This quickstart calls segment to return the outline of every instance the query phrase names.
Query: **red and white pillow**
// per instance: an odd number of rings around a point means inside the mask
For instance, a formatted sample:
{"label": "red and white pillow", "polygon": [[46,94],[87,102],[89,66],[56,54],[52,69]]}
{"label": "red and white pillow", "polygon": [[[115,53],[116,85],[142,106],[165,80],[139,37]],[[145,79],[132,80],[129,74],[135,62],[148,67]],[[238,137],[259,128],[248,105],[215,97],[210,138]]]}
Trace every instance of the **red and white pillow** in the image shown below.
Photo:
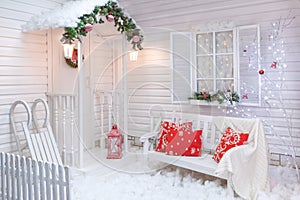
{"label": "red and white pillow", "polygon": [[169,140],[172,138],[169,138],[176,134],[179,130],[192,130],[192,122],[187,122],[179,124],[177,124],[173,122],[163,121],[161,124],[160,135],[158,139],[158,143],[156,148],[155,151],[160,152],[165,152],[166,147],[169,142]]}
{"label": "red and white pillow", "polygon": [[225,153],[230,149],[244,144],[247,142],[249,134],[247,133],[239,133],[235,132],[232,128],[228,127],[224,132],[217,147],[216,146],[216,150],[212,158],[218,163],[219,163]]}
{"label": "red and white pillow", "polygon": [[164,152],[169,155],[194,156],[201,156],[202,140],[201,142],[202,130],[198,130],[194,131],[192,129],[192,122],[186,122],[178,124],[172,122],[164,121],[161,124],[161,132],[158,140],[158,144],[156,148],[157,153],[158,152]]}
{"label": "red and white pillow", "polygon": [[166,155],[185,156],[201,156],[201,150],[202,144],[201,140],[202,130],[194,130],[196,131],[188,130],[180,130],[175,133],[175,134],[167,136],[169,142],[168,143],[166,147]]}

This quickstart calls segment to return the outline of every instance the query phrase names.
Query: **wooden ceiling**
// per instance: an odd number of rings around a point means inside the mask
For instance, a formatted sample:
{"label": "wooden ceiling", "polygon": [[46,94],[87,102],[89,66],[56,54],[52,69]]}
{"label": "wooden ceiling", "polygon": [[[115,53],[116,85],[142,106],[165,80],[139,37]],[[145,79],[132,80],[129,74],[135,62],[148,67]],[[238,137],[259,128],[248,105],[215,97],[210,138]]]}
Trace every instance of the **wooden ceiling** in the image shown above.
{"label": "wooden ceiling", "polygon": [[277,9],[279,11],[291,7],[292,4],[299,9],[300,0],[253,0],[249,1],[241,0],[168,0],[118,0],[119,4],[123,7],[125,11],[129,13],[132,18],[134,18],[138,25],[143,28],[152,27],[160,27],[176,29],[185,29],[194,24],[204,23],[216,19],[230,19],[234,17],[237,11],[246,15],[252,15],[256,13],[273,12]]}

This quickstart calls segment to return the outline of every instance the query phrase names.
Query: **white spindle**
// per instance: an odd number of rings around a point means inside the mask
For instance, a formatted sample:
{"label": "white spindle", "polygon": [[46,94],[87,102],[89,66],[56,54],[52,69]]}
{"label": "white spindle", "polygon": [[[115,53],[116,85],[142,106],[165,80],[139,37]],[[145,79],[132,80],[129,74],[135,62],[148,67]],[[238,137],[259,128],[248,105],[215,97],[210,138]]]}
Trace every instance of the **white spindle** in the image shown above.
{"label": "white spindle", "polygon": [[9,174],[10,164],[9,160],[10,162],[10,158],[8,154],[6,154],[5,157],[6,162],[5,163],[5,167],[6,171],[5,169],[6,176],[5,174],[6,180],[6,195],[7,199],[10,199],[11,195],[10,197],[11,191],[11,183],[10,185],[11,180]]}
{"label": "white spindle", "polygon": [[63,142],[63,160],[65,164],[67,159],[66,154],[66,114],[67,100],[66,96],[62,96],[61,100],[62,102],[61,101],[62,107],[62,126]]}
{"label": "white spindle", "polygon": [[101,92],[100,95],[100,124],[101,128],[100,143],[100,148],[103,149],[104,149],[105,145],[105,140],[104,125],[104,109],[105,97],[104,92]]}
{"label": "white spindle", "polygon": [[27,182],[28,192],[28,199],[31,200],[32,200],[33,191],[32,188],[32,173],[31,175],[32,169],[32,164],[31,160],[27,158],[26,161],[27,166],[26,173],[27,177],[27,181],[26,184]]}
{"label": "white spindle", "polygon": [[12,153],[10,156],[10,172],[9,176],[12,177],[11,180],[11,199],[15,199],[16,198],[15,189],[15,177],[14,179],[15,175],[15,157]]}
{"label": "white spindle", "polygon": [[54,102],[54,117],[55,137],[56,141],[59,141],[58,135],[59,133],[59,96],[53,96]]}
{"label": "white spindle", "polygon": [[115,123],[117,123],[117,125],[120,121],[120,115],[119,111],[120,107],[120,95],[121,97],[120,93],[115,93],[115,116],[116,114],[115,119]]}
{"label": "white spindle", "polygon": [[64,184],[63,177],[63,166],[58,166],[59,180],[58,179],[59,183],[59,195],[60,199],[64,199],[64,189],[63,182]]}
{"label": "white spindle", "polygon": [[56,179],[56,175],[57,169],[55,164],[54,163],[51,165],[52,169],[52,174],[51,178],[52,182],[52,188],[53,186],[52,190],[52,194],[53,200],[57,200],[57,192]]}
{"label": "white spindle", "polygon": [[69,169],[68,167],[64,167],[65,175],[65,179],[66,195],[66,200],[70,200],[71,198],[70,193],[71,195],[70,190],[70,174]]}
{"label": "white spindle", "polygon": [[39,172],[39,181],[40,191],[39,189],[40,193],[40,199],[45,199],[45,193],[44,178],[44,167],[43,162],[38,162]]}
{"label": "white spindle", "polygon": [[2,199],[5,199],[5,168],[4,161],[5,155],[2,151],[0,160],[1,162],[1,195]]}
{"label": "white spindle", "polygon": [[27,195],[28,193],[26,181],[26,166],[27,166],[26,162],[25,157],[22,157],[21,160],[21,175],[22,179],[21,177],[22,181],[22,191],[23,199],[26,200],[27,200]]}
{"label": "white spindle", "polygon": [[74,121],[75,105],[75,96],[70,96],[70,128],[71,134],[70,132],[71,136],[71,164],[72,166],[76,165],[74,163]]}
{"label": "white spindle", "polygon": [[21,167],[20,162],[21,160],[19,155],[17,155],[15,160],[16,174],[16,195],[18,200],[22,199],[21,198],[21,175],[20,170],[21,172]]}
{"label": "white spindle", "polygon": [[112,124],[111,120],[112,118],[112,102],[113,104],[112,99],[112,93],[107,93],[107,97],[108,103],[107,101],[108,105],[108,130],[111,128]]}
{"label": "white spindle", "polygon": [[38,200],[39,199],[39,195],[38,190],[39,192],[38,183],[38,177],[37,164],[36,162],[32,162],[33,170],[33,175],[32,173],[33,177],[33,183],[34,193],[33,197],[34,195],[34,200]]}
{"label": "white spindle", "polygon": [[45,163],[45,170],[46,182],[45,180],[46,184],[46,199],[51,199],[51,189],[50,174],[50,165],[49,163]]}

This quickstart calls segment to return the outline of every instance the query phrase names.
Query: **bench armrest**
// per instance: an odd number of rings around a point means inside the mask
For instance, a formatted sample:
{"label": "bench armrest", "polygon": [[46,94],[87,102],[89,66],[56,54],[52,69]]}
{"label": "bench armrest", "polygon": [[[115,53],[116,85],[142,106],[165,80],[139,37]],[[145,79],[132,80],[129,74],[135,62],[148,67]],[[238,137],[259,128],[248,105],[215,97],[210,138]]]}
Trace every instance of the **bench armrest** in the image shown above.
{"label": "bench armrest", "polygon": [[157,136],[158,134],[158,132],[151,132],[146,134],[145,134],[140,137],[140,142],[144,142],[149,139]]}
{"label": "bench armrest", "polygon": [[145,134],[140,137],[140,142],[144,143],[143,144],[143,153],[146,154],[147,154],[149,149],[150,145],[149,139],[154,138],[160,133],[158,132],[151,132],[146,134]]}

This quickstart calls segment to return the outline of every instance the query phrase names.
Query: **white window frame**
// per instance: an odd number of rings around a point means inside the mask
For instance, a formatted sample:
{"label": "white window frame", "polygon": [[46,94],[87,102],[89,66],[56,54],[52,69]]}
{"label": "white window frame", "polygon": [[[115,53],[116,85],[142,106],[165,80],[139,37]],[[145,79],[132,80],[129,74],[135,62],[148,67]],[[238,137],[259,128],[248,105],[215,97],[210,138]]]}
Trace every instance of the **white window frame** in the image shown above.
{"label": "white window frame", "polygon": [[[193,33],[193,37],[195,41],[195,45],[193,47],[193,51],[194,53],[193,58],[193,62],[195,67],[192,69],[194,82],[193,80],[193,90],[199,92],[201,91],[197,87],[197,85],[198,81],[202,78],[198,78],[197,75],[198,67],[197,63],[197,59],[199,55],[197,55],[197,35],[200,34],[212,33],[213,35],[213,54],[212,52],[213,60],[213,77],[210,79],[214,82],[213,83],[214,90],[208,92],[214,92],[218,90],[216,87],[217,83],[216,85],[217,80],[226,80],[226,78],[217,78],[216,75],[216,68],[217,70],[216,61],[216,57],[219,55],[232,55],[233,59],[233,76],[232,78],[228,78],[228,80],[233,80],[234,84],[234,90],[235,92],[239,92],[238,72],[237,57],[237,43],[236,28],[231,28],[233,29],[222,29],[214,31],[198,32]],[[227,31],[232,31],[233,35],[233,52],[231,53],[216,53],[216,47],[215,34],[219,32],[225,32]],[[204,78],[201,80],[209,80],[209,78]]]}
{"label": "white window frame", "polygon": [[[189,71],[190,75],[190,87],[191,89],[189,97],[193,97],[195,91],[197,91],[197,57],[196,53],[197,49],[197,42],[196,35],[199,34],[217,32],[233,31],[233,78],[234,86],[234,92],[237,92],[240,96],[240,100],[239,104],[249,106],[261,106],[261,77],[258,73],[254,72],[253,77],[257,76],[258,83],[257,88],[258,97],[257,102],[252,102],[242,101],[242,94],[240,94],[241,90],[240,70],[240,59],[241,55],[240,48],[240,35],[239,31],[247,29],[255,28],[257,33],[257,48],[258,46],[257,53],[258,53],[257,60],[257,72],[261,68],[260,63],[260,27],[258,23],[254,25],[238,26],[231,28],[221,28],[219,29],[200,32],[171,32],[170,37],[170,43],[171,51],[170,55],[171,65],[171,82],[172,92],[176,91],[176,88],[174,88],[174,76],[173,72],[174,68],[174,63],[172,49],[173,51],[173,35],[178,34],[182,34],[189,35],[191,41],[185,45],[189,45],[190,49],[190,67]],[[171,98],[173,103],[189,103],[199,105],[221,105],[217,102],[211,102],[201,101],[193,102],[186,100],[189,98],[179,100],[179,101],[174,100],[173,94]],[[215,65],[216,58],[216,54],[214,54],[214,88],[216,85],[216,81],[217,81],[215,72],[216,68],[216,63]],[[228,104],[222,104],[226,106]],[[212,90],[208,92],[213,92]],[[215,37],[212,39],[215,40]]]}

